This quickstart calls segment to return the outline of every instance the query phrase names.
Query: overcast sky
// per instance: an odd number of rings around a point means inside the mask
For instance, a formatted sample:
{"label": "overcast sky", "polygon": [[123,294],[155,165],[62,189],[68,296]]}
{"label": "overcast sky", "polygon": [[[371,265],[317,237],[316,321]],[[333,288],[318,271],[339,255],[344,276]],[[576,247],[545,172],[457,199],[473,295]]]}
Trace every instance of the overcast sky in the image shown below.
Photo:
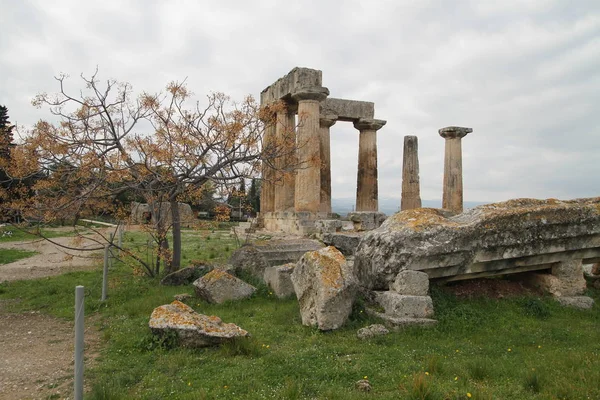
{"label": "overcast sky", "polygon": [[[517,197],[564,198],[600,196],[600,0],[515,0],[431,1],[423,0],[301,1],[193,0],[189,1],[113,0],[92,1],[0,0],[0,103],[9,107],[11,122],[28,125],[48,116],[48,110],[37,110],[29,104],[35,93],[57,91],[53,77],[61,72],[70,74],[72,88],[79,88],[78,74],[91,74],[98,65],[101,77],[131,82],[136,91],[157,91],[170,81],[185,79],[199,99],[211,91],[221,91],[239,99],[249,93],[258,98],[261,90],[297,66],[323,70],[323,83],[334,97],[375,102],[375,117],[388,122],[378,133],[380,198],[400,198],[403,136],[415,135],[419,137],[421,193],[422,199],[441,199],[443,174],[444,140],[437,134],[440,127],[455,125],[474,128],[463,141],[464,192],[466,201],[499,201]],[[358,132],[347,122],[332,126],[332,197],[355,197],[358,144]]]}

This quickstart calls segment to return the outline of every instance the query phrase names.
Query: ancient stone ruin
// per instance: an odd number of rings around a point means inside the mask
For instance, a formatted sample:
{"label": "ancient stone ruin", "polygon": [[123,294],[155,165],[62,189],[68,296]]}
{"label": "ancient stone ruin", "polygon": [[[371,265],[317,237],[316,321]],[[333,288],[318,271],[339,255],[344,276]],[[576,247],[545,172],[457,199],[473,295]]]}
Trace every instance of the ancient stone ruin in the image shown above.
{"label": "ancient stone ruin", "polygon": [[[273,143],[284,143],[291,140],[296,146],[296,152],[273,161],[273,165],[265,164],[263,171],[263,185],[261,191],[261,218],[265,228],[272,231],[282,231],[303,235],[314,233],[316,220],[328,219],[331,208],[330,128],[338,121],[352,122],[360,134],[358,165],[356,211],[360,213],[378,213],[377,151],[376,132],[384,126],[386,121],[374,119],[374,104],[370,102],[329,98],[329,90],[322,86],[322,71],[305,68],[295,68],[261,92],[261,105],[265,107],[280,102],[285,103],[285,109],[277,111],[276,124],[267,124],[263,141],[264,149]],[[283,171],[287,165],[295,162],[300,167],[291,171]],[[296,121],[298,114],[298,125],[295,131]]]}

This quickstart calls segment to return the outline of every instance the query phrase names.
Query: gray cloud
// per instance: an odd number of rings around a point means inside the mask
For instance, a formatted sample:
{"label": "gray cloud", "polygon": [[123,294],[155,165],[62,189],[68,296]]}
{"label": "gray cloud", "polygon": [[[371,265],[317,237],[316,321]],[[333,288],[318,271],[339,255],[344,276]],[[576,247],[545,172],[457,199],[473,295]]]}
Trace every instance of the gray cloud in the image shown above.
{"label": "gray cloud", "polygon": [[[463,141],[465,200],[495,201],[516,197],[552,197],[567,198],[598,195],[600,177],[597,150],[600,146],[600,129],[597,114],[600,97],[600,5],[596,0],[466,1],[308,1],[283,3],[273,0],[255,1],[116,1],[88,2],[32,0],[5,2],[0,19],[4,31],[0,38],[0,103],[9,107],[12,121],[28,125],[48,116],[47,111],[35,109],[28,104],[36,92],[57,90],[52,77],[62,71],[76,77],[82,72],[89,75],[99,65],[101,76],[132,82],[136,90],[157,91],[171,80],[186,80],[199,99],[211,91],[223,91],[237,98],[252,92],[257,97],[261,90],[297,65],[323,70],[324,83],[334,96],[376,102],[376,116],[389,122],[378,134],[380,197],[400,197],[403,135],[419,135],[422,193],[423,199],[441,198],[444,142],[436,132],[440,127],[457,124],[475,128]],[[358,134],[350,124],[338,123],[332,129],[333,197],[351,197],[355,195]]]}

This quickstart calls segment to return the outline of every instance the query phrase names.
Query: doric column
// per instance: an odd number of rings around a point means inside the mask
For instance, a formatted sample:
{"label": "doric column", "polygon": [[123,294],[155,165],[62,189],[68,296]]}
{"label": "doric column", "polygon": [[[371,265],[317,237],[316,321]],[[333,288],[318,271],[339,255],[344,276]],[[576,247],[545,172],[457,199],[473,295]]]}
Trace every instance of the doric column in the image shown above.
{"label": "doric column", "polygon": [[380,129],[385,125],[386,121],[373,119],[361,119],[353,123],[355,127],[360,131],[359,144],[359,148],[357,186],[356,211],[378,211],[378,188],[376,131]]}
{"label": "doric column", "polygon": [[330,127],[336,123],[337,119],[337,115],[322,115],[320,118],[320,145],[321,167],[320,172],[321,176],[320,197],[320,207],[319,211],[325,213],[331,213],[331,165],[330,142]]}
{"label": "doric column", "polygon": [[472,132],[472,128],[450,126],[439,129],[439,133],[445,140],[445,153],[444,172],[443,195],[442,207],[450,210],[454,212],[459,213],[463,211],[463,193],[462,170],[462,156],[461,141],[463,137]]}
{"label": "doric column", "polygon": [[276,134],[276,138],[278,146],[278,152],[279,156],[276,163],[278,179],[276,179],[274,197],[274,211],[293,211],[295,198],[295,180],[296,146],[295,113],[286,110],[282,110],[277,112]]}
{"label": "doric column", "polygon": [[321,163],[320,150],[320,102],[324,100],[329,93],[328,89],[323,87],[303,88],[295,93],[291,97],[298,102],[297,154],[298,160],[298,168],[296,172],[295,199],[295,212],[318,212],[320,207],[320,167]]}
{"label": "doric column", "polygon": [[419,208],[422,206],[420,195],[419,168],[418,153],[418,140],[417,136],[404,136],[403,159],[402,182],[401,207],[401,211]]}
{"label": "doric column", "polygon": [[264,120],[265,126],[262,141],[263,158],[261,192],[260,201],[260,212],[262,214],[274,211],[274,196],[275,192],[273,182],[274,174],[274,170],[269,164],[273,165],[275,163],[274,152],[273,150],[275,141],[276,127],[272,120]]}

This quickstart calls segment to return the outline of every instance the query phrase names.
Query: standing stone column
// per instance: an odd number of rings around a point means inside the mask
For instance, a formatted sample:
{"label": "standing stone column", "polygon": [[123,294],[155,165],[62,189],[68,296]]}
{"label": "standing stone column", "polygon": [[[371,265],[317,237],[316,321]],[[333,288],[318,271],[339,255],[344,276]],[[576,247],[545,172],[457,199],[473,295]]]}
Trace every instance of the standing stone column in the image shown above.
{"label": "standing stone column", "polygon": [[277,170],[277,179],[275,183],[274,194],[274,211],[293,211],[295,198],[295,175],[296,151],[295,114],[283,109],[277,113],[276,131],[277,151],[279,155],[276,164]]}
{"label": "standing stone column", "polygon": [[418,153],[418,140],[417,136],[404,136],[403,160],[402,183],[401,206],[401,211],[419,208],[422,206],[420,195],[419,168]]}
{"label": "standing stone column", "polygon": [[462,156],[461,139],[468,134],[472,132],[472,128],[450,126],[439,129],[439,133],[445,140],[445,155],[444,172],[443,195],[442,207],[460,214],[463,210],[463,192],[462,169]]}
{"label": "standing stone column", "polygon": [[324,100],[329,93],[328,89],[323,87],[314,87],[312,88],[305,88],[293,94],[292,98],[298,102],[298,114],[299,122],[297,130],[297,146],[298,168],[296,172],[295,197],[295,212],[319,212],[320,206],[320,189],[321,185],[320,168],[321,164],[320,147],[320,102]]}
{"label": "standing stone column", "polygon": [[320,117],[320,144],[321,166],[320,172],[321,176],[320,197],[320,207],[319,211],[323,213],[331,213],[331,163],[330,140],[330,127],[336,123],[337,119],[337,115],[325,115]]}
{"label": "standing stone column", "polygon": [[264,121],[266,125],[263,135],[262,142],[263,160],[262,173],[261,194],[260,199],[261,203],[260,207],[260,211],[263,216],[266,213],[274,211],[274,201],[275,189],[273,183],[274,173],[273,169],[269,164],[273,165],[275,162],[273,149],[275,140],[276,131],[276,127],[273,121],[267,121]]}
{"label": "standing stone column", "polygon": [[357,184],[356,211],[367,211],[378,212],[378,188],[376,131],[382,128],[386,123],[386,121],[373,119],[361,119],[354,122],[354,127],[360,131]]}

